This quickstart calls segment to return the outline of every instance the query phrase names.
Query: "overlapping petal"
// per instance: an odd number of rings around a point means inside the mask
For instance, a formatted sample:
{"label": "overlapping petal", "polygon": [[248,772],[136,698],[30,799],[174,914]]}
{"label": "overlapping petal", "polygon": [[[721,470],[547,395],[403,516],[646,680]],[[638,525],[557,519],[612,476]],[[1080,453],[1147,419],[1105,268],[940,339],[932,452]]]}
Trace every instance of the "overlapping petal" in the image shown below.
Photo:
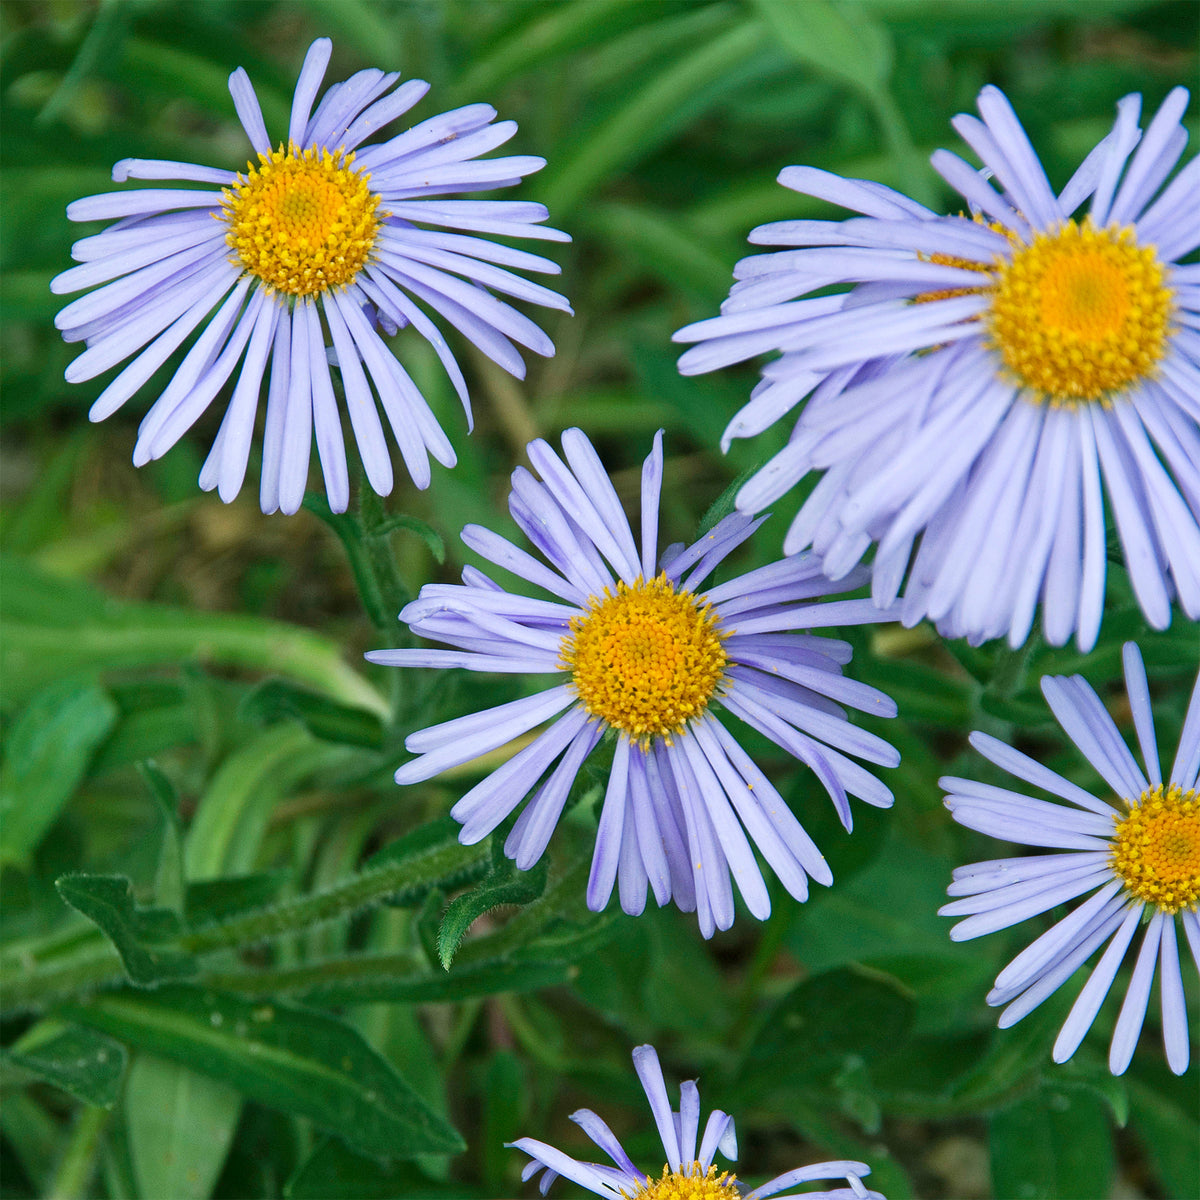
{"label": "overlapping petal", "polygon": [[[797,900],[807,898],[809,878],[830,884],[830,868],[783,798],[737,742],[717,708],[736,716],[813,769],[848,830],[853,823],[848,795],[885,808],[893,802],[890,789],[854,759],[894,767],[900,757],[884,739],[849,724],[846,707],[890,718],[897,710],[888,696],[841,673],[850,656],[847,643],[802,630],[891,619],[868,599],[825,601],[824,597],[860,587],[869,577],[861,568],[832,583],[813,553],[798,554],[706,589],[702,585],[719,563],[749,537],[760,521],[733,512],[692,545],[657,561],[665,581],[712,611],[727,661],[711,705],[689,718],[674,736],[633,737],[614,729],[615,753],[600,818],[586,901],[596,911],[606,907],[615,886],[624,912],[640,914],[648,896],[696,913],[705,937],[733,924],[736,890],[753,916],[765,918],[771,909],[756,850]],[[510,509],[548,565],[484,529],[464,530],[466,544],[548,591],[555,600],[525,597],[498,589],[468,568],[462,585],[428,585],[399,615],[415,633],[455,649],[375,651],[367,657],[380,664],[405,667],[455,666],[478,671],[549,673],[561,677],[541,693],[413,734],[406,745],[419,756],[397,771],[398,783],[421,781],[533,732],[532,741],[462,796],[452,810],[466,842],[484,838],[530,796],[504,848],[524,868],[532,865],[544,850],[580,765],[611,726],[580,699],[564,656],[565,642],[598,593],[637,584],[654,560],[662,470],[661,433],[642,471],[641,549],[596,451],[578,429],[564,433],[562,458],[543,440],[528,447],[541,481],[522,468],[514,473]]]}
{"label": "overlapping petal", "polygon": [[[349,156],[377,199],[381,220],[367,261],[352,279],[310,295],[290,296],[253,275],[229,248],[224,200],[238,173],[193,164],[127,159],[114,166],[113,178],[213,184],[210,190],[151,188],[83,198],[67,207],[71,221],[116,220],[108,229],[75,243],[72,256],[82,264],[60,274],[50,285],[57,294],[93,289],[61,310],[55,321],[65,339],[87,345],[66,371],[71,383],[90,379],[129,359],[91,408],[93,421],[112,415],[182,346],[194,339],[179,368],[143,420],[133,458],[136,466],[161,457],[196,422],[228,383],[234,391],[199,482],[227,502],[238,494],[247,472],[260,397],[267,390],[260,497],[263,512],[295,512],[303,499],[314,437],[330,506],[342,512],[349,502],[349,472],[341,423],[347,416],[370,487],[387,495],[395,484],[387,428],[416,486],[429,485],[432,459],[453,467],[456,453],[421,392],[382,337],[409,324],[434,347],[472,423],[466,382],[437,322],[447,323],[505,370],[523,378],[522,347],[544,356],[554,354],[549,336],[501,296],[570,313],[566,299],[517,272],[559,273],[552,260],[490,241],[487,234],[568,242],[568,236],[543,224],[549,214],[535,203],[454,198],[464,193],[514,185],[545,162],[529,155],[481,158],[513,137],[515,122],[496,122],[493,107],[476,103],[431,118],[363,149],[365,140],[408,112],[427,92],[429,84],[372,69],[332,85],[313,110],[332,47],[322,38],[311,45],[299,74],[285,147]],[[240,67],[228,81],[234,105],[255,156],[270,156],[272,147],[252,83]],[[333,373],[341,380],[344,403],[335,398]]]}

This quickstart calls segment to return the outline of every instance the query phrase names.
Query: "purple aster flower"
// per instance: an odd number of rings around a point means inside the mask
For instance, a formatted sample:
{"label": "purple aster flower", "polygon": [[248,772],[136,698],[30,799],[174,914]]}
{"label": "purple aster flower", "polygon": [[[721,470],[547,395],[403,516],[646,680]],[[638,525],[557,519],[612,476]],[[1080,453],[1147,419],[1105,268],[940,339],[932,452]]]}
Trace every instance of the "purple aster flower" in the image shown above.
{"label": "purple aster flower", "polygon": [[564,675],[568,678],[532,696],[425,729],[408,737],[407,748],[420,756],[396,771],[397,783],[414,783],[501,747],[545,722],[553,722],[502,766],[466,793],[452,809],[466,845],[486,837],[536,788],[504,844],[519,868],[528,870],[544,852],[581,764],[610,727],[617,735],[587,893],[589,908],[603,910],[619,877],[620,906],[632,916],[644,910],[648,886],[660,907],[672,899],[683,911],[696,911],[704,937],[733,924],[733,877],[750,912],[763,920],[771,908],[752,842],[795,898],[806,899],[809,877],[830,884],[831,869],[779,794],[714,712],[717,703],[809,766],[829,793],[847,830],[852,826],[848,794],[881,808],[892,805],[891,790],[847,755],[894,767],[900,757],[886,741],[849,723],[843,705],[885,716],[895,716],[896,705],[878,690],[842,676],[852,648],[844,642],[795,630],[887,620],[868,598],[817,603],[821,597],[866,583],[865,568],[830,583],[814,554],[795,555],[708,588],[701,586],[722,560],[749,537],[763,520],[733,512],[693,545],[657,551],[658,508],[663,469],[660,431],[642,470],[641,551],[610,480],[586,435],[572,428],[562,435],[565,463],[544,440],[531,442],[527,455],[543,480],[520,468],[513,474],[509,511],[550,567],[498,535],[472,524],[461,535],[472,551],[540,587],[552,600],[508,593],[475,568],[465,568],[462,585],[428,585],[399,615],[415,633],[458,649],[380,650],[366,655],[373,662],[395,666]]}
{"label": "purple aster flower", "polygon": [[317,39],[309,49],[296,84],[287,139],[273,150],[252,83],[240,67],[229,79],[233,102],[256,158],[242,172],[175,162],[127,159],[114,166],[113,178],[198,183],[198,189],[150,188],[87,197],[67,207],[71,221],[117,220],[103,232],[76,242],[71,254],[79,263],[50,284],[56,294],[96,288],[62,309],[55,320],[65,339],[87,344],[65,373],[69,382],[85,381],[134,356],[95,401],[89,417],[98,422],[119,409],[198,328],[186,356],[140,426],[133,458],[138,467],[163,455],[203,413],[228,379],[238,378],[199,484],[229,502],[243,484],[262,384],[268,376],[260,499],[263,512],[295,512],[303,499],[314,432],[330,506],[340,512],[348,506],[349,483],[340,409],[329,366],[336,364],[349,420],[369,484],[382,496],[393,489],[393,467],[379,412],[381,406],[409,473],[419,488],[430,481],[429,456],[450,467],[456,455],[423,396],[379,335],[410,324],[434,347],[472,421],[463,373],[428,311],[438,314],[504,369],[521,378],[525,367],[514,342],[545,356],[554,352],[547,334],[492,292],[571,312],[563,297],[504,268],[557,273],[556,263],[472,234],[570,241],[564,233],[538,225],[548,214],[534,203],[446,199],[458,193],[512,186],[545,163],[530,155],[480,159],[516,133],[514,121],[497,122],[491,105],[474,104],[430,118],[383,142],[361,148],[366,140],[421,100],[430,85],[413,79],[392,90],[400,75],[367,69],[329,88],[312,110],[331,52],[330,39]]}
{"label": "purple aster flower", "polygon": [[[672,1111],[656,1049],[647,1044],[634,1048],[633,1061],[661,1138],[666,1163],[658,1180],[637,1168],[606,1123],[590,1109],[580,1109],[570,1117],[616,1165],[580,1162],[550,1145],[526,1137],[509,1144],[532,1157],[521,1175],[524,1181],[544,1170],[539,1186],[542,1196],[560,1175],[609,1200],[762,1200],[783,1193],[779,1200],[801,1195],[807,1200],[885,1200],[879,1193],[867,1190],[860,1180],[871,1171],[864,1163],[849,1161],[824,1162],[790,1171],[748,1192],[728,1171],[718,1175],[712,1160],[719,1151],[727,1160],[737,1158],[737,1144],[733,1117],[717,1109],[710,1113],[697,1151],[700,1123],[700,1100],[695,1080],[681,1084],[679,1111]],[[848,1186],[813,1192],[789,1192],[790,1188],[815,1181],[844,1179]]]}
{"label": "purple aster flower", "polygon": [[833,578],[849,570],[876,543],[873,593],[879,604],[891,603],[904,587],[902,619],[909,626],[928,616],[945,636],[1025,642],[1040,600],[1046,640],[1059,646],[1074,633],[1081,650],[1094,645],[1103,612],[1106,556],[1105,493],[1138,603],[1153,628],[1168,626],[1173,596],[1190,618],[1200,619],[1200,265],[1179,261],[1200,245],[1200,164],[1194,158],[1166,185],[1188,139],[1181,120],[1189,94],[1175,88],[1143,133],[1137,94],[1120,100],[1115,124],[1057,196],[1006,97],[989,85],[978,96],[981,119],[960,114],[953,124],[985,165],[981,172],[945,149],[933,154],[932,165],[963,197],[972,215],[941,216],[887,187],[806,167],[788,167],[778,178],[787,187],[863,214],[845,221],[791,220],[759,227],[750,242],[797,247],[744,259],[721,316],[681,329],[675,340],[700,343],[679,359],[683,374],[704,372],[771,351],[780,351],[723,438],[755,436],[805,400],[787,445],[743,487],[736,503],[750,513],[771,504],[813,469],[825,472],[791,524],[784,551],[815,547]]}
{"label": "purple aster flower", "polygon": [[1059,1063],[1070,1058],[1091,1026],[1139,927],[1143,929],[1141,945],[1111,1042],[1109,1064],[1114,1075],[1126,1071],[1142,1027],[1155,970],[1159,969],[1163,1036],[1168,1064],[1175,1074],[1183,1074],[1189,1062],[1188,1029],[1177,934],[1181,925],[1195,965],[1200,972],[1200,796],[1196,790],[1200,759],[1200,678],[1194,689],[1169,777],[1162,777],[1143,659],[1134,643],[1124,646],[1126,688],[1145,767],[1143,774],[1094,690],[1080,676],[1042,678],[1042,690],[1057,720],[1115,795],[1112,803],[1102,800],[991,736],[976,732],[969,739],[977,751],[1012,775],[1061,799],[1065,804],[966,779],[945,778],[946,804],[958,823],[992,836],[1060,852],[987,861],[956,870],[949,894],[962,897],[941,909],[942,915],[968,916],[951,930],[952,939],[965,940],[1007,927],[1085,895],[1089,895],[1000,972],[987,1003],[1006,1006],[998,1024],[1008,1028],[1059,989],[1105,942],[1105,950],[1078,997],[1056,1041],[1052,1057]]}

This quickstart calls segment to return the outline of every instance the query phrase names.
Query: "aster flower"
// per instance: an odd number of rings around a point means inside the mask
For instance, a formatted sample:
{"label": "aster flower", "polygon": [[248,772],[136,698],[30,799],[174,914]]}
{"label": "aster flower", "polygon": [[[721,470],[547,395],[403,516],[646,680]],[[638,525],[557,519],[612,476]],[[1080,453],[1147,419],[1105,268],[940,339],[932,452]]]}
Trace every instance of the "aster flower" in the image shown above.
{"label": "aster flower", "polygon": [[947,806],[958,823],[992,836],[1061,852],[986,861],[956,870],[949,894],[962,897],[941,909],[942,915],[968,916],[951,930],[952,939],[965,940],[1004,928],[1088,894],[1087,898],[1001,970],[986,1001],[993,1006],[1006,1005],[999,1026],[1012,1026],[1056,991],[1107,941],[1107,947],[1076,1000],[1053,1048],[1055,1062],[1069,1060],[1092,1024],[1138,929],[1144,927],[1141,945],[1110,1045],[1109,1067],[1115,1075],[1126,1071],[1141,1030],[1156,966],[1159,970],[1163,1035],[1168,1065],[1181,1075],[1189,1062],[1188,1028],[1176,927],[1181,925],[1195,965],[1200,972],[1200,796],[1196,790],[1200,759],[1200,678],[1193,692],[1170,775],[1162,778],[1144,666],[1137,646],[1124,646],[1126,688],[1145,767],[1143,774],[1095,692],[1080,676],[1042,678],[1042,690],[1057,720],[1115,795],[1110,804],[994,738],[977,731],[970,740],[975,749],[1010,774],[1067,802],[1047,801],[967,779],[943,778]]}
{"label": "aster flower", "polygon": [[[636,1167],[606,1123],[590,1109],[580,1109],[570,1117],[617,1166],[581,1162],[539,1140],[523,1138],[509,1144],[532,1157],[522,1173],[523,1181],[544,1170],[539,1186],[542,1196],[560,1175],[609,1200],[761,1200],[784,1193],[780,1200],[803,1194],[806,1200],[885,1200],[880,1194],[866,1189],[860,1179],[871,1171],[864,1163],[849,1161],[824,1162],[790,1171],[748,1192],[728,1171],[718,1175],[712,1160],[719,1151],[727,1160],[737,1158],[737,1144],[733,1117],[717,1109],[710,1112],[697,1153],[700,1115],[699,1095],[695,1080],[681,1084],[679,1111],[672,1111],[658,1057],[652,1045],[635,1047],[632,1058],[662,1141],[666,1163],[658,1180]],[[787,1191],[799,1184],[843,1178],[848,1186],[800,1194]]]}
{"label": "aster flower", "polygon": [[733,512],[687,549],[676,544],[657,556],[658,510],[663,468],[661,430],[642,469],[641,552],[610,480],[586,435],[572,428],[562,438],[565,463],[544,440],[531,442],[527,454],[543,481],[521,467],[513,474],[509,510],[550,567],[485,527],[466,526],[461,539],[479,555],[545,590],[553,600],[509,593],[473,567],[464,569],[462,585],[429,585],[399,614],[414,633],[458,648],[374,651],[367,658],[385,665],[568,676],[538,694],[415,732],[405,743],[418,757],[395,772],[398,784],[415,783],[498,748],[551,719],[532,742],[463,796],[452,809],[465,844],[481,841],[537,787],[506,840],[505,852],[522,870],[532,867],[546,848],[579,768],[610,727],[617,736],[587,892],[589,908],[603,910],[618,878],[621,907],[632,916],[643,911],[648,885],[660,907],[672,899],[685,911],[696,911],[703,936],[731,926],[734,916],[731,873],[751,914],[763,920],[771,911],[752,841],[794,898],[806,899],[809,876],[827,885],[832,878],[828,865],[779,794],[714,712],[715,702],[809,766],[829,793],[847,830],[852,826],[848,794],[881,808],[892,805],[891,791],[847,754],[892,767],[900,758],[888,742],[849,723],[843,705],[891,717],[897,708],[883,693],[841,675],[852,649],[846,642],[792,631],[888,619],[866,598],[817,603],[821,596],[861,586],[866,570],[851,571],[836,585],[826,579],[814,554],[792,556],[712,587],[701,586],[723,559],[747,539],[762,521]]}
{"label": "aster flower", "polygon": [[513,342],[546,356],[554,352],[546,333],[492,292],[571,312],[563,297],[506,269],[558,273],[553,261],[472,234],[570,240],[557,230],[539,227],[547,211],[536,203],[446,199],[459,193],[511,186],[545,164],[531,155],[480,159],[516,133],[514,121],[497,122],[491,105],[473,104],[431,118],[365,149],[365,140],[409,110],[429,88],[413,79],[394,89],[399,74],[366,69],[329,88],[312,111],[332,51],[329,39],[317,39],[309,49],[297,81],[286,140],[273,149],[252,84],[241,67],[229,79],[234,106],[256,157],[241,171],[172,162],[128,159],[115,164],[113,178],[197,183],[198,189],[151,188],[91,196],[68,205],[71,221],[117,220],[103,232],[76,242],[71,255],[82,264],[59,275],[50,286],[57,294],[97,288],[61,309],[55,321],[67,341],[84,341],[87,348],[66,370],[68,382],[85,381],[136,355],[103,391],[89,413],[96,422],[117,411],[181,345],[200,329],[173,377],[140,426],[133,458],[138,467],[163,455],[197,420],[236,371],[236,385],[199,483],[229,502],[243,484],[262,384],[269,374],[261,483],[262,511],[295,512],[303,499],[314,432],[331,508],[344,512],[349,494],[347,458],[329,363],[337,364],[347,411],[367,479],[378,494],[391,493],[394,472],[377,405],[382,407],[409,474],[419,488],[430,481],[429,456],[450,467],[456,455],[423,396],[379,335],[410,324],[434,347],[471,420],[466,382],[429,310],[439,315],[509,373],[523,378],[525,365]]}
{"label": "aster flower", "polygon": [[[1194,158],[1164,187],[1188,140],[1181,121],[1188,93],[1174,89],[1142,133],[1138,95],[1120,100],[1114,125],[1057,196],[1006,97],[989,85],[977,99],[982,120],[962,114],[952,123],[985,165],[981,172],[945,149],[933,154],[932,165],[963,197],[972,215],[941,216],[884,185],[791,166],[778,176],[782,185],[864,215],[843,221],[793,220],[761,226],[749,236],[755,244],[799,247],[744,259],[721,316],[681,329],[675,340],[700,343],[679,359],[683,374],[704,372],[770,351],[781,352],[725,432],[724,441],[758,434],[805,400],[787,445],[742,488],[736,503],[750,513],[773,503],[811,470],[825,471],[789,528],[785,552],[814,546],[836,579],[876,543],[873,594],[884,605],[903,593],[902,621],[909,626],[928,616],[945,636],[1025,642],[1040,599],[1046,639],[1057,646],[1074,634],[1081,650],[1093,646],[1102,618],[1106,566],[1105,492],[1137,600],[1153,628],[1169,625],[1173,595],[1191,619],[1200,615],[1200,265],[1179,261],[1200,245],[1200,164]],[[809,295],[830,286],[847,288],[836,295]]]}

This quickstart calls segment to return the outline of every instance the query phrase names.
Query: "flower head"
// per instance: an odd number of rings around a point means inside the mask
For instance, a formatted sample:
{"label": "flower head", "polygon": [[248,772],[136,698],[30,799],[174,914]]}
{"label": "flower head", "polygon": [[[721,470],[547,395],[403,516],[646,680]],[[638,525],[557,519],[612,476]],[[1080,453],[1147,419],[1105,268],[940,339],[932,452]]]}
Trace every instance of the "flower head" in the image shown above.
{"label": "flower head", "polygon": [[1181,123],[1188,92],[1175,88],[1142,133],[1139,95],[1121,99],[1115,124],[1057,196],[1006,97],[990,85],[978,97],[981,120],[961,114],[953,124],[985,165],[982,173],[946,149],[935,152],[932,165],[962,195],[971,215],[942,216],[879,184],[791,166],[778,177],[785,186],[864,214],[844,221],[796,220],[761,226],[749,236],[756,244],[798,247],[743,259],[722,316],[680,329],[675,340],[700,343],[679,359],[684,374],[704,372],[770,351],[780,352],[723,439],[756,435],[805,400],[788,445],[743,486],[736,503],[750,513],[772,503],[812,469],[825,472],[791,524],[784,551],[814,546],[836,579],[876,544],[872,592],[881,605],[903,595],[903,623],[930,617],[944,635],[981,640],[1006,635],[1015,648],[1027,638],[1039,600],[1047,640],[1093,646],[1104,608],[1107,496],[1136,598],[1153,628],[1169,625],[1173,595],[1191,619],[1200,617],[1200,268],[1180,261],[1200,244],[1195,200],[1200,164],[1194,158],[1167,184],[1188,137]]}
{"label": "flower head", "polygon": [[640,1045],[633,1050],[633,1062],[661,1137],[666,1163],[657,1179],[636,1167],[606,1123],[591,1110],[581,1109],[570,1116],[616,1166],[581,1162],[539,1140],[523,1138],[509,1144],[532,1157],[522,1173],[524,1181],[544,1170],[539,1186],[542,1196],[560,1175],[609,1200],[765,1200],[799,1184],[843,1178],[848,1186],[802,1193],[806,1200],[885,1200],[880,1194],[866,1189],[860,1180],[871,1171],[864,1163],[849,1161],[824,1162],[790,1171],[748,1192],[729,1172],[719,1173],[712,1161],[718,1152],[729,1160],[737,1157],[737,1142],[733,1117],[719,1110],[711,1111],[697,1150],[700,1121],[700,1100],[695,1080],[681,1084],[679,1111],[672,1111],[658,1057],[652,1045]]}
{"label": "flower head", "polygon": [[556,717],[522,750],[463,796],[453,808],[464,844],[477,842],[497,827],[537,787],[506,841],[505,851],[523,870],[532,866],[545,850],[581,764],[611,728],[616,748],[600,820],[588,892],[589,907],[603,909],[618,878],[622,909],[633,915],[643,911],[648,885],[657,902],[696,912],[705,937],[734,921],[731,873],[750,911],[762,920],[771,909],[752,841],[794,897],[806,899],[808,877],[831,883],[830,868],[781,797],[717,716],[720,706],[810,766],[830,795],[847,830],[852,826],[848,794],[881,808],[892,804],[892,792],[846,754],[894,767],[899,756],[883,739],[849,724],[842,704],[887,717],[896,706],[879,691],[841,675],[852,653],[848,643],[793,631],[889,619],[867,599],[816,603],[820,597],[861,586],[868,574],[860,568],[833,585],[812,553],[789,557],[712,587],[702,586],[721,561],[750,536],[762,521],[733,512],[690,547],[672,546],[658,556],[658,508],[663,468],[660,432],[643,467],[640,551],[609,477],[585,434],[573,428],[562,435],[565,463],[542,439],[529,444],[528,455],[543,481],[521,467],[513,475],[509,511],[550,566],[479,525],[462,530],[467,547],[542,589],[554,600],[507,593],[476,568],[465,568],[462,585],[427,585],[399,616],[415,633],[458,649],[380,650],[366,656],[376,663],[406,667],[459,667],[478,671],[567,675],[566,680],[535,695],[425,729],[408,737],[407,748],[420,756],[396,771],[397,783],[415,783],[491,751]]}
{"label": "flower head", "polygon": [[251,81],[241,67],[229,79],[233,102],[255,156],[242,171],[132,158],[115,164],[113,178],[199,183],[199,189],[151,188],[92,196],[70,204],[71,221],[117,220],[72,248],[78,263],[51,282],[56,294],[96,288],[64,307],[55,320],[65,339],[87,344],[65,373],[70,383],[90,379],[136,355],[102,392],[89,413],[96,422],[117,411],[182,344],[192,339],[190,350],[141,424],[133,461],[139,466],[164,454],[200,417],[226,382],[237,375],[229,405],[199,482],[229,502],[244,482],[262,384],[268,379],[260,495],[263,511],[295,512],[303,499],[314,432],[331,508],[343,512],[350,497],[347,458],[329,364],[335,363],[366,478],[380,495],[393,489],[393,466],[378,409],[381,405],[408,471],[419,488],[430,481],[429,456],[450,467],[456,455],[426,401],[379,334],[410,325],[434,347],[470,418],[468,391],[456,361],[428,310],[439,315],[503,368],[521,378],[525,368],[514,342],[547,356],[554,347],[543,331],[492,292],[570,312],[563,297],[504,268],[557,274],[554,262],[473,234],[570,240],[559,231],[539,226],[547,211],[535,203],[448,199],[459,193],[511,186],[545,163],[530,155],[480,159],[515,134],[515,122],[495,122],[492,106],[477,103],[433,117],[365,149],[364,142],[422,99],[429,84],[413,79],[392,90],[399,74],[366,69],[331,87],[312,109],[332,51],[328,38],[310,46],[296,84],[287,139],[271,143]]}
{"label": "flower head", "polygon": [[1144,666],[1137,646],[1129,642],[1124,649],[1126,687],[1145,766],[1143,774],[1095,692],[1081,677],[1044,677],[1041,688],[1061,726],[1111,789],[1113,801],[1103,801],[988,734],[973,733],[970,740],[975,749],[1009,773],[1067,802],[1050,802],[971,780],[945,777],[946,805],[958,823],[1005,840],[1062,851],[979,863],[956,870],[949,894],[961,897],[940,910],[945,915],[969,915],[950,932],[954,940],[965,940],[1004,928],[1090,893],[1089,897],[1024,950],[999,974],[987,1003],[1007,1006],[999,1021],[1002,1028],[1017,1022],[1051,995],[1107,941],[1107,947],[1072,1008],[1053,1049],[1055,1062],[1069,1059],[1092,1024],[1138,929],[1144,927],[1141,946],[1111,1042],[1109,1066],[1118,1075],[1128,1067],[1144,1021],[1153,976],[1159,968],[1163,1034],[1168,1065],[1178,1075],[1189,1065],[1188,1031],[1177,935],[1181,925],[1195,965],[1200,972],[1200,792],[1200,678],[1195,687],[1169,777],[1162,778]]}

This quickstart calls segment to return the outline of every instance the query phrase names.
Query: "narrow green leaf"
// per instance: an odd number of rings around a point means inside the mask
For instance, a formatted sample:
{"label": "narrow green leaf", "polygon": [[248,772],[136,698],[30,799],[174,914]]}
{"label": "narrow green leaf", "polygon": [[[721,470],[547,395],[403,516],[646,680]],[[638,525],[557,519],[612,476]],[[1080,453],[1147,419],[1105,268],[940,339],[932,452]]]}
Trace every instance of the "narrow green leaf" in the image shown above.
{"label": "narrow green leaf", "polygon": [[83,778],[95,752],[109,734],[118,718],[118,709],[109,696],[95,684],[62,679],[39,692],[19,715],[6,739],[7,748],[0,774],[0,863],[26,865],[31,854]]}
{"label": "narrow green leaf", "polygon": [[250,872],[256,864],[259,847],[275,803],[293,787],[324,765],[331,764],[350,752],[344,748],[318,741],[301,725],[290,721],[272,726],[230,755],[216,772],[201,797],[185,842],[185,866],[188,879],[203,879]]}
{"label": "narrow green leaf", "polygon": [[186,889],[185,912],[189,924],[194,926],[226,919],[261,907],[275,899],[290,877],[290,872],[283,870],[273,870],[244,875],[189,882]]}
{"label": "narrow green leaf", "polygon": [[445,563],[445,544],[443,538],[434,528],[424,521],[408,514],[399,513],[386,516],[378,525],[368,530],[368,537],[383,537],[396,530],[404,530],[417,536],[426,546],[439,565]]}
{"label": "narrow green leaf", "polygon": [[96,995],[88,1004],[68,1008],[73,1018],[231,1085],[259,1103],[307,1118],[368,1155],[404,1159],[423,1153],[456,1153],[465,1147],[456,1131],[428,1107],[388,1062],[362,1040],[356,1030],[329,1015],[278,1002],[261,1003],[181,985],[168,985],[151,992],[115,992]]}
{"label": "narrow green leaf", "polygon": [[3,1064],[14,1066],[65,1091],[86,1104],[110,1108],[118,1098],[127,1057],[124,1046],[101,1033],[81,1026],[45,1019],[32,1027],[7,1051],[1,1052]]}
{"label": "narrow green leaf", "polygon": [[183,869],[183,832],[179,812],[179,798],[175,787],[167,777],[153,762],[145,761],[138,764],[138,768],[158,806],[163,819],[163,832],[156,878],[155,895],[160,904],[182,914],[184,910],[185,883]]}
{"label": "narrow green leaf", "polygon": [[242,1097],[235,1089],[180,1064],[142,1052],[134,1058],[125,1087],[124,1110],[134,1171],[141,1196],[180,1200],[207,1200],[222,1168],[241,1113]]}
{"label": "narrow green leaf", "polygon": [[471,891],[455,898],[447,908],[440,925],[437,938],[438,958],[447,971],[469,927],[482,915],[501,905],[525,905],[541,896],[545,888],[548,870],[548,860],[544,859],[529,871],[520,871],[506,859],[501,867]]}
{"label": "narrow green leaf", "polygon": [[388,704],[358,670],[346,663],[341,646],[311,631],[282,622],[238,614],[211,613],[156,604],[120,602],[87,585],[51,576],[13,555],[0,555],[0,589],[4,596],[6,618],[0,630],[0,677],[7,702],[22,702],[37,689],[67,674],[172,663],[190,659],[278,674],[309,685],[343,703],[387,716]]}
{"label": "narrow green leaf", "polygon": [[600,125],[580,139],[541,182],[541,194],[554,217],[561,221],[607,176],[639,160],[673,134],[685,121],[699,117],[707,107],[716,102],[717,90],[712,86],[742,66],[763,44],[766,30],[756,21],[746,21],[713,39],[656,75]]}
{"label": "narrow green leaf", "polygon": [[383,738],[382,727],[378,714],[339,703],[320,694],[279,679],[266,680],[250,691],[239,706],[239,716],[243,719],[265,725],[276,723],[286,717],[295,717],[315,736],[324,740],[373,749],[381,748]]}
{"label": "narrow green leaf", "polygon": [[284,1196],[289,1200],[395,1200],[398,1196],[410,1200],[461,1200],[466,1193],[462,1183],[436,1183],[415,1177],[411,1165],[385,1162],[358,1154],[337,1139],[327,1138],[320,1141],[284,1187]]}
{"label": "narrow green leaf", "polygon": [[[471,998],[509,992],[532,991],[565,983],[571,975],[571,967],[566,962],[511,961],[475,963],[436,973],[388,970],[380,970],[393,956],[359,956],[331,962],[327,960],[297,971],[310,979],[319,972],[323,976],[318,983],[298,989],[298,999],[322,1007],[379,1002],[396,1003],[425,1003],[458,1002]],[[290,991],[287,972],[277,972],[273,981],[278,990]],[[224,986],[236,985],[234,979],[227,977],[221,981]]]}
{"label": "narrow green leaf", "polygon": [[875,93],[883,87],[890,73],[892,58],[890,38],[885,28],[878,24],[858,5],[837,4],[829,0],[804,0],[803,4],[788,0],[753,0],[754,5],[783,47],[799,61],[821,73],[835,78],[865,93]]}
{"label": "narrow green leaf", "polygon": [[494,46],[485,46],[455,86],[454,93],[463,102],[483,99],[508,80],[548,58],[578,47],[597,38],[610,39],[617,28],[652,15],[652,7],[627,0],[574,0],[569,3],[533,6],[531,20],[523,23]]}
{"label": "narrow green leaf", "polygon": [[135,903],[130,880],[123,876],[80,875],[61,876],[56,882],[56,888],[65,902],[91,920],[105,933],[117,951],[130,980],[139,986],[152,987],[165,980],[187,978],[198,970],[194,959],[164,944],[177,939],[182,932],[179,914],[168,908],[140,908]]}
{"label": "narrow green leaf", "polygon": [[1114,1169],[1112,1142],[1106,1106],[1097,1098],[1078,1088],[1063,1093],[1047,1085],[991,1118],[989,1130],[994,1195],[1020,1200],[1090,1200],[1110,1194]]}
{"label": "narrow green leaf", "polygon": [[742,473],[730,483],[712,503],[701,517],[697,530],[697,538],[704,537],[723,519],[735,511],[737,494],[743,484],[754,474],[754,469]]}

